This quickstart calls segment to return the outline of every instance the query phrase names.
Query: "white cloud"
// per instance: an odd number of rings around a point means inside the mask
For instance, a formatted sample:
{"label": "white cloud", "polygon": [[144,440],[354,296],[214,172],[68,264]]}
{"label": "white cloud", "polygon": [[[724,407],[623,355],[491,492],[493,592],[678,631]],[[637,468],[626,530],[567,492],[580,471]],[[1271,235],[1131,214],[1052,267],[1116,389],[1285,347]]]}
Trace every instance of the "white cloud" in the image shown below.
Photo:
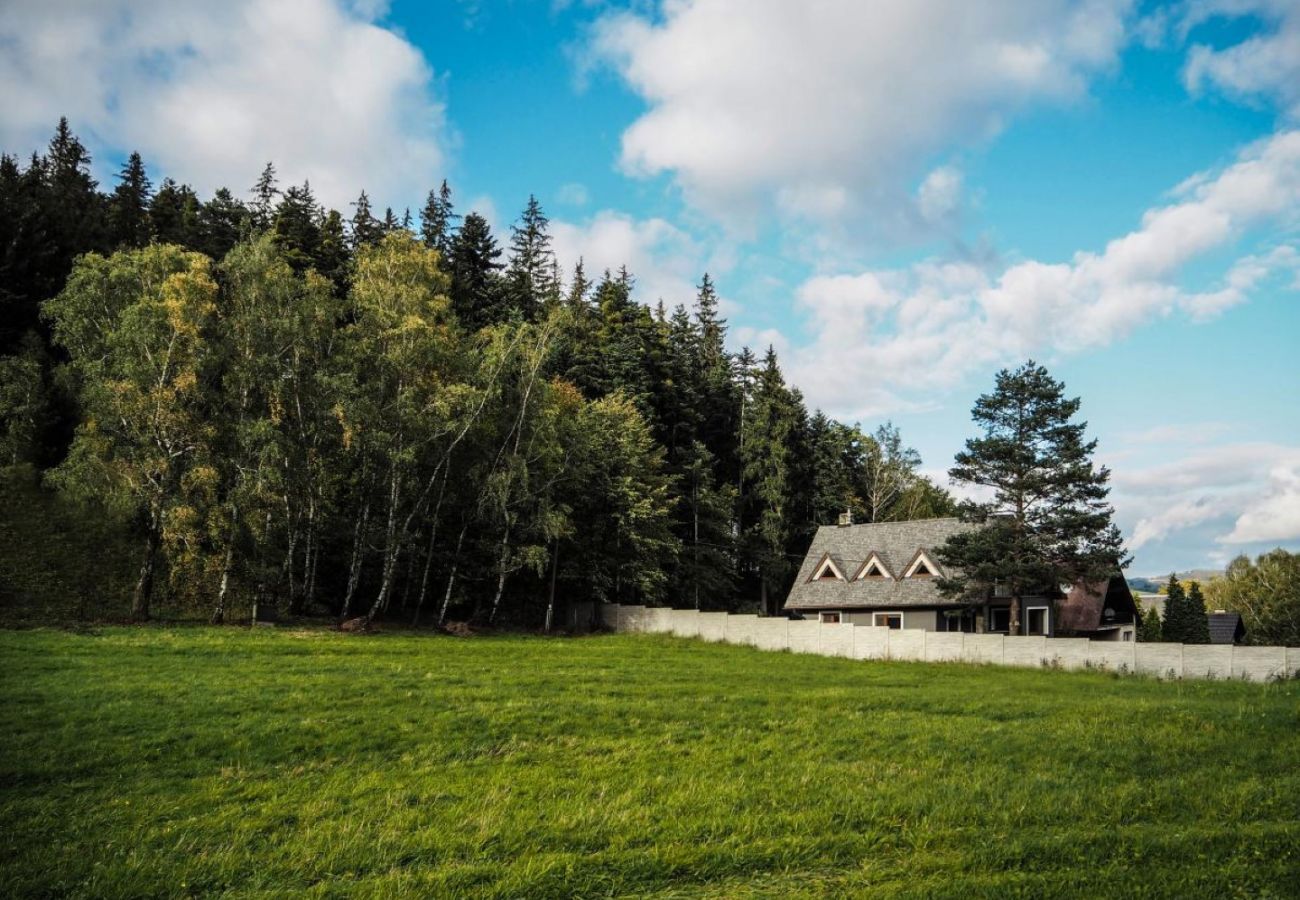
{"label": "white cloud", "polygon": [[800,218],[855,218],[870,210],[905,208],[914,217],[916,200],[896,187],[923,175],[926,160],[956,141],[981,140],[1000,131],[1005,122],[1028,104],[1075,99],[1085,93],[1089,77],[1115,64],[1131,0],[1019,0],[956,4],[943,0],[899,0],[792,3],[782,0],[663,0],[659,16],[622,12],[603,15],[592,29],[590,54],[613,67],[650,107],[622,136],[622,166],[636,174],[671,173],[691,203],[733,225],[770,207]]}
{"label": "white cloud", "polygon": [[309,179],[319,198],[343,210],[364,186],[379,206],[416,203],[444,168],[448,131],[433,72],[418,49],[397,33],[375,23],[388,4],[374,0],[242,0],[214,3],[199,0],[47,0],[6,5],[0,23],[0,94],[5,97],[0,140],[9,149],[43,146],[60,114],[101,153],[140,150],[156,179],[167,174],[206,192],[223,185],[244,194],[268,160],[275,162],[283,184]]}
{"label": "white cloud", "polygon": [[1271,470],[1269,492],[1250,503],[1236,520],[1233,530],[1221,539],[1223,543],[1232,544],[1300,540],[1300,459],[1287,464],[1282,464]]}
{"label": "white cloud", "polygon": [[1300,447],[1269,443],[1238,443],[1200,449],[1178,460],[1145,468],[1127,466],[1113,475],[1113,498],[1119,519],[1132,522],[1130,548],[1135,550],[1206,523],[1220,545],[1300,541]]}
{"label": "white cloud", "polygon": [[952,220],[960,208],[962,196],[962,174],[955,166],[946,165],[935,169],[928,174],[919,187],[917,196],[918,212],[928,223],[941,224]]}
{"label": "white cloud", "polygon": [[681,302],[689,307],[693,303],[700,276],[710,268],[710,259],[690,234],[661,218],[637,219],[622,213],[604,209],[582,224],[553,219],[551,223],[552,246],[567,276],[576,262],[582,258],[588,279],[597,280],[605,269],[615,272],[624,264],[636,280],[636,296],[643,302],[654,306],[661,298],[670,308]]}
{"label": "white cloud", "polygon": [[1249,101],[1267,99],[1277,103],[1285,114],[1300,119],[1300,5],[1293,0],[1191,0],[1181,27],[1184,33],[1206,21],[1217,18],[1257,17],[1265,22],[1266,28],[1235,44],[1219,48],[1197,43],[1190,48],[1183,76],[1188,89],[1194,93],[1213,87],[1230,96]]}
{"label": "white cloud", "polygon": [[1188,292],[1179,283],[1187,267],[1227,248],[1254,226],[1293,218],[1300,207],[1300,131],[1283,132],[1244,150],[1235,163],[1218,173],[1187,183],[1178,202],[1147,211],[1138,229],[1108,243],[1102,252],[1079,251],[1068,263],[1022,261],[991,274],[973,263],[920,263],[909,268],[810,278],[797,292],[798,305],[807,312],[810,343],[796,349],[789,361],[793,379],[804,387],[812,401],[839,414],[863,417],[888,411],[907,392],[952,387],[973,371],[1036,354],[1073,353],[1107,344],[1152,319],[1180,311],[1196,319],[1206,319],[1241,301],[1268,276],[1300,269],[1300,254],[1288,244],[1240,258],[1226,271],[1220,288],[1203,292]]}
{"label": "white cloud", "polygon": [[588,189],[582,183],[566,183],[559,188],[556,196],[560,203],[575,206],[585,206],[590,200]]}

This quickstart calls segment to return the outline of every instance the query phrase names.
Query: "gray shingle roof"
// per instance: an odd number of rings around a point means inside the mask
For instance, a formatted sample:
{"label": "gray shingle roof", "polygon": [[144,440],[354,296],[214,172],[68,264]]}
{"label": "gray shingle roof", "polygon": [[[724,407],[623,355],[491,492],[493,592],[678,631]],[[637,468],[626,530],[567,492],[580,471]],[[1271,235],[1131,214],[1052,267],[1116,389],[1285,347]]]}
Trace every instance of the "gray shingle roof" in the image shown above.
{"label": "gray shingle roof", "polygon": [[[954,518],[935,519],[845,526],[823,526],[818,529],[785,604],[786,609],[853,608],[857,607],[894,608],[929,606],[955,602],[940,595],[932,578],[903,579],[902,575],[919,550],[924,550],[940,570],[937,575],[951,574],[942,570],[934,551],[951,536],[977,527]],[[872,553],[876,554],[893,578],[854,579],[860,568]],[[832,580],[809,581],[823,557],[828,554],[848,581]]]}
{"label": "gray shingle roof", "polygon": [[1211,613],[1207,615],[1210,643],[1215,644],[1233,644],[1243,639],[1245,632],[1239,613]]}

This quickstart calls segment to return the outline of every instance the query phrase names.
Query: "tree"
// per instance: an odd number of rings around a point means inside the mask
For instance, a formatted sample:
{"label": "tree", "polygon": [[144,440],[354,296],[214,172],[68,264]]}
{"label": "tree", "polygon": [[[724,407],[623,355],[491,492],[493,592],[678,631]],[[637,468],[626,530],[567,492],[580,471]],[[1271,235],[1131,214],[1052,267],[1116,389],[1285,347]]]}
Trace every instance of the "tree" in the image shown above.
{"label": "tree", "polygon": [[160,243],[170,243],[196,250],[201,244],[199,226],[199,201],[192,188],[187,185],[178,185],[172,178],[165,178],[149,207],[149,218],[153,240]]}
{"label": "tree", "polygon": [[148,243],[150,238],[149,206],[152,194],[152,188],[139,152],[132,152],[119,175],[119,183],[109,203],[109,221],[113,247],[142,247]]}
{"label": "tree", "polygon": [[503,266],[497,261],[503,252],[497,245],[486,219],[478,213],[470,212],[452,242],[446,267],[451,277],[450,294],[453,309],[461,325],[471,333],[485,326],[505,321],[509,316],[508,307],[498,272]]}
{"label": "tree", "polygon": [[506,276],[513,306],[527,319],[536,320],[544,304],[552,301],[560,290],[553,275],[554,255],[550,248],[549,222],[535,196],[531,195],[517,225],[512,226],[511,257]]}
{"label": "tree", "polygon": [[268,161],[252,190],[253,200],[249,209],[252,228],[258,232],[264,231],[272,226],[275,208],[275,197],[280,194],[274,164]]}
{"label": "tree", "polygon": [[451,191],[445,178],[439,189],[430,191],[420,215],[421,221],[420,235],[426,246],[439,252],[445,267],[455,234],[454,222],[461,217],[455,215],[451,197]]}
{"label": "tree", "polygon": [[922,460],[915,449],[904,445],[898,428],[889,421],[878,427],[867,446],[866,454],[867,478],[868,483],[866,499],[868,522],[912,519],[901,502],[918,479],[917,470]]}
{"label": "tree", "polygon": [[385,234],[383,224],[373,216],[369,199],[364,189],[353,204],[355,209],[350,225],[350,235],[351,249],[356,253],[360,248],[378,243]]}
{"label": "tree", "polygon": [[1207,600],[1213,608],[1234,611],[1241,615],[1248,642],[1259,645],[1300,646],[1300,554],[1278,548],[1258,556],[1254,562],[1242,554],[1230,562],[1223,577],[1210,580],[1205,590]]}
{"label": "tree", "polygon": [[91,253],[78,261],[62,294],[46,304],[46,313],[54,323],[54,338],[68,353],[85,419],[79,427],[67,458],[52,475],[61,487],[135,512],[144,521],[145,547],[131,607],[136,618],[148,619],[159,554],[191,515],[187,497],[203,493],[215,474],[209,463],[212,424],[206,408],[205,371],[210,359],[209,333],[217,291],[206,257],[164,244],[139,250],[123,251],[107,258]]}
{"label": "tree", "polygon": [[1091,458],[1097,442],[1085,440],[1086,423],[1073,421],[1081,401],[1064,397],[1064,386],[1031,360],[1016,370],[998,372],[994,391],[978,398],[971,415],[983,434],[967,441],[948,474],[954,482],[993,492],[988,502],[967,501],[961,505],[961,518],[982,527],[954,536],[937,552],[940,562],[959,572],[939,582],[940,589],[950,597],[990,596],[995,584],[1004,585],[1011,596],[1011,633],[1019,633],[1020,598],[1032,593],[1054,593],[1059,585],[1104,580],[1128,563],[1120,534],[1111,520],[1112,510],[1107,501],[1109,470],[1093,466]]}
{"label": "tree", "polygon": [[272,230],[275,240],[286,260],[299,274],[310,266],[319,268],[322,246],[322,233],[320,223],[320,211],[309,184],[305,182],[300,186],[291,187],[283,193],[281,201],[275,209]]}
{"label": "tree", "polygon": [[1199,582],[1192,581],[1187,592],[1185,603],[1186,615],[1186,633],[1183,639],[1183,643],[1198,644],[1207,644],[1211,641],[1208,626],[1208,619],[1204,599]]}
{"label": "tree", "polygon": [[1163,622],[1161,631],[1163,640],[1176,643],[1190,643],[1193,630],[1185,589],[1172,572],[1164,592],[1165,596]]}
{"label": "tree", "polygon": [[212,259],[222,259],[251,227],[251,216],[249,210],[225,187],[217,190],[211,200],[201,205],[198,215],[198,243],[197,248]]}
{"label": "tree", "polygon": [[776,611],[770,599],[774,588],[778,588],[793,569],[787,554],[795,519],[791,514],[795,461],[792,444],[796,434],[803,426],[800,405],[785,383],[773,348],[769,347],[754,384],[752,407],[746,424],[743,459],[745,481],[748,493],[742,498],[750,510],[746,520],[751,523],[744,536],[748,558],[758,578],[762,615],[768,615]]}
{"label": "tree", "polygon": [[1158,611],[1153,607],[1140,611],[1140,619],[1137,631],[1137,641],[1147,643],[1160,642],[1164,640],[1161,620]]}

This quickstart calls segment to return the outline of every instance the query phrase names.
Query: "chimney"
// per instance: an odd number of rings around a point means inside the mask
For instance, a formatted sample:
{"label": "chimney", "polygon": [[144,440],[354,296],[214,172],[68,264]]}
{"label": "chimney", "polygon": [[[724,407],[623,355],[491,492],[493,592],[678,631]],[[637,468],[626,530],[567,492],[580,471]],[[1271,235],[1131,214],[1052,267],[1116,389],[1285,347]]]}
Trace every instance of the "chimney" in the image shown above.
{"label": "chimney", "polygon": [[853,515],[851,509],[849,509],[839,515],[838,523],[839,527],[847,527],[853,525]]}

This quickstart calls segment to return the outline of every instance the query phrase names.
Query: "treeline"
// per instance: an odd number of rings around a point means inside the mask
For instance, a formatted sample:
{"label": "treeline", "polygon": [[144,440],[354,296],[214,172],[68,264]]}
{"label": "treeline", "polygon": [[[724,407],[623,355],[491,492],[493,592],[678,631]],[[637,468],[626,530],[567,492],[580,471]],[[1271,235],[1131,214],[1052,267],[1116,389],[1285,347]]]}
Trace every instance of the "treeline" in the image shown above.
{"label": "treeline", "polygon": [[814,412],[783,376],[774,351],[730,353],[714,287],[706,274],[690,307],[638,303],[630,272],[559,272],[542,207],[531,197],[503,249],[481,214],[458,215],[445,181],[417,215],[376,214],[363,191],[348,218],[317,203],[308,184],[281,189],[269,164],[244,202],[224,188],[207,200],[167,178],[154,190],[140,156],[131,155],[110,194],[97,189],[87,152],[63,120],[44,155],[0,159],[0,446],[10,472],[30,472],[93,517],[116,517],[137,535],[141,555],[131,603],[135,616],[147,618],[159,596],[223,619],[268,604],[295,614],[448,616],[550,623],[557,602],[598,599],[776,611],[813,529],[850,509],[859,522],[951,514],[951,497],[918,474],[919,459],[888,423],[869,434]]}

